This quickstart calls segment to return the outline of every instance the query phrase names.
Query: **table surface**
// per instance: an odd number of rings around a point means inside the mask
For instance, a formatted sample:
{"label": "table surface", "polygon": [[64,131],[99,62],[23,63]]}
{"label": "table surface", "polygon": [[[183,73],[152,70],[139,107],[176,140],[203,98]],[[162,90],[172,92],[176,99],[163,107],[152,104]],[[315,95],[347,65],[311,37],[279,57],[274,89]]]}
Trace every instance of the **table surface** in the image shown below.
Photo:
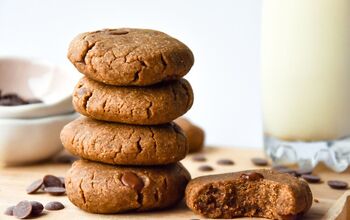
{"label": "table surface", "polygon": [[[80,210],[71,203],[66,196],[52,196],[42,193],[31,195],[26,194],[25,189],[33,180],[40,178],[47,174],[51,174],[63,177],[65,173],[71,165],[67,164],[44,163],[35,165],[16,167],[4,167],[0,169],[0,219],[14,219],[14,217],[4,215],[3,212],[6,208],[17,203],[22,200],[33,200],[38,201],[44,204],[51,201],[60,201],[65,205],[65,209],[58,211],[45,211],[39,219],[83,219],[81,220],[97,219],[157,219],[166,217],[172,219],[185,219],[200,218],[200,216],[195,215],[187,208],[183,202],[171,209],[160,211],[137,213],[106,215],[91,214]],[[186,157],[182,162],[189,171],[193,177],[204,175],[238,171],[248,169],[258,168],[252,164],[250,160],[253,157],[263,157],[262,151],[257,149],[227,148],[218,148],[208,147],[202,153],[208,160],[204,162],[196,162],[192,160],[193,154]],[[312,207],[305,217],[305,219],[319,219],[323,218],[337,200],[345,193],[349,193],[348,190],[335,190],[328,187],[326,181],[332,179],[344,180],[350,182],[350,170],[340,174],[330,171],[322,165],[316,168],[314,172],[322,178],[323,182],[318,184],[310,184],[313,195],[319,202],[314,202]],[[235,165],[219,165],[215,162],[220,159],[230,159],[234,161]],[[205,172],[197,170],[200,165],[211,165],[215,170]]]}

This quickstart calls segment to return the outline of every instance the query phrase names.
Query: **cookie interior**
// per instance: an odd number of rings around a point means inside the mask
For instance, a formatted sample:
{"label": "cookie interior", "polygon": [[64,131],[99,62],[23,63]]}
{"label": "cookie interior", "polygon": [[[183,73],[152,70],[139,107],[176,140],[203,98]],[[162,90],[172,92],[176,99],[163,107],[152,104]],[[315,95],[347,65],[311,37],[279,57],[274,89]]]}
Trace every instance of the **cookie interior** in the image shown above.
{"label": "cookie interior", "polygon": [[276,219],[294,219],[295,215],[289,215],[286,213],[294,213],[289,207],[294,207],[296,201],[288,187],[288,185],[283,185],[269,180],[249,181],[237,181],[233,180],[231,181],[217,182],[206,184],[198,193],[193,203],[194,207],[200,214],[213,218],[229,218],[242,216],[249,217],[260,217]]}

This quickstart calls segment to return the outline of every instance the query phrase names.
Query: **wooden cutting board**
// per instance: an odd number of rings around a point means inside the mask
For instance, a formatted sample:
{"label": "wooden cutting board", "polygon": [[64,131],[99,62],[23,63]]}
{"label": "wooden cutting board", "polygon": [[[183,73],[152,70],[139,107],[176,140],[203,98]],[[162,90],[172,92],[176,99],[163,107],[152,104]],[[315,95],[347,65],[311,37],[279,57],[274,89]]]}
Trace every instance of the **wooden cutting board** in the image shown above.
{"label": "wooden cutting board", "polygon": [[[72,204],[71,204],[66,196],[60,196],[56,197],[45,194],[26,195],[25,189],[31,182],[48,174],[63,176],[70,166],[65,164],[44,163],[43,164],[19,167],[10,167],[0,168],[0,219],[4,220],[16,218],[2,214],[6,208],[17,203],[22,200],[35,200],[45,204],[50,201],[60,201],[67,207],[59,211],[45,211],[39,219],[61,219],[73,220],[77,219],[81,220],[100,219],[159,219],[163,218],[172,219],[197,219],[201,217],[194,214],[187,208],[183,202],[174,208],[168,210],[151,212],[108,215],[104,215],[90,214],[80,210]],[[316,184],[310,184],[314,197],[320,202],[314,203],[310,211],[306,214],[305,219],[336,219],[341,220],[350,219],[350,210],[344,209],[344,207],[350,207],[350,190],[335,190],[328,187],[326,181],[332,179],[343,180],[350,183],[350,170],[340,174],[334,173],[321,165],[315,171],[322,179],[324,183]],[[237,171],[256,168],[249,160],[253,157],[263,157],[262,150],[253,149],[231,148],[219,148],[207,147],[203,153],[207,160],[206,162],[196,162],[192,160],[193,154],[186,157],[182,162],[188,169],[193,177],[212,174]],[[216,163],[218,159],[231,159],[236,163],[233,165],[219,165]],[[209,165],[213,167],[215,171],[203,172],[197,170],[200,165]]]}

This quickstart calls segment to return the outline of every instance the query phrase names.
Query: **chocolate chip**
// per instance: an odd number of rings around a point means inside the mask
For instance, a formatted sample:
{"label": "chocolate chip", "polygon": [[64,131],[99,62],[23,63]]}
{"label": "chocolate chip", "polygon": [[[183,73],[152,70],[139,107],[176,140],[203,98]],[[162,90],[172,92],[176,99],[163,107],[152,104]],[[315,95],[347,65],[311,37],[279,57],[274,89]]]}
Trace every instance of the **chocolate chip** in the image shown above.
{"label": "chocolate chip", "polygon": [[312,174],[312,171],[314,170],[310,169],[299,169],[294,172],[296,172],[296,176],[299,176],[297,177],[304,175],[308,175]]}
{"label": "chocolate chip", "polygon": [[6,215],[12,216],[13,214],[13,210],[15,206],[11,206],[7,208],[4,213]]}
{"label": "chocolate chip", "polygon": [[32,207],[31,215],[36,216],[41,214],[44,208],[42,204],[40,202],[34,201],[29,202],[31,203]]}
{"label": "chocolate chip", "polygon": [[217,164],[222,165],[234,165],[234,162],[232,160],[228,159],[221,159],[217,161]]}
{"label": "chocolate chip", "polygon": [[199,172],[200,171],[205,171],[203,172],[209,171],[213,171],[214,170],[213,167],[206,165],[205,165],[198,167]]}
{"label": "chocolate chip", "polygon": [[347,189],[348,187],[348,183],[343,181],[335,180],[331,180],[326,183],[332,188],[335,189]]}
{"label": "chocolate chip", "polygon": [[56,157],[53,160],[53,162],[57,163],[70,164],[71,164],[77,160],[78,158],[72,155],[60,155]]}
{"label": "chocolate chip", "polygon": [[29,99],[26,101],[30,104],[36,104],[41,103],[44,101],[37,99]]}
{"label": "chocolate chip", "polygon": [[268,161],[266,159],[262,158],[252,158],[251,160],[254,165],[259,166],[266,166],[268,165]]}
{"label": "chocolate chip", "polygon": [[107,32],[109,33],[107,34],[116,35],[124,35],[129,33],[129,31],[123,30],[111,30]]}
{"label": "chocolate chip", "polygon": [[57,201],[53,201],[51,202],[50,202],[45,205],[45,209],[48,210],[52,210],[52,211],[56,210],[60,210],[65,208],[65,206],[61,203]]}
{"label": "chocolate chip", "polygon": [[205,162],[207,159],[202,155],[196,155],[192,157],[192,160],[198,162]]}
{"label": "chocolate chip", "polygon": [[136,175],[135,173],[127,171],[127,172],[124,173],[121,179],[121,180],[123,184],[132,188],[137,191],[141,191],[143,189],[144,185],[144,184],[141,178]]}
{"label": "chocolate chip", "polygon": [[287,167],[285,168],[281,168],[275,171],[282,173],[286,173],[291,175],[297,177],[296,171]]}
{"label": "chocolate chip", "polygon": [[45,176],[44,176],[43,180],[45,188],[46,187],[62,187],[63,185],[60,178],[57,177],[52,175],[47,175]]}
{"label": "chocolate chip", "polygon": [[262,179],[264,179],[264,176],[262,174],[255,172],[251,172],[247,173],[242,173],[240,176],[241,179],[249,180],[250,181],[254,181]]}
{"label": "chocolate chip", "polygon": [[0,92],[0,105],[5,106],[13,106],[22,105],[38,103],[42,102],[41,100],[37,99],[32,99],[26,100],[22,98],[18,95],[14,93],[10,93],[3,95],[1,95],[1,90]]}
{"label": "chocolate chip", "polygon": [[2,95],[0,98],[0,105],[7,106],[13,106],[29,104],[29,103],[20,97],[16,94],[12,93],[8,93],[10,94]]}
{"label": "chocolate chip", "polygon": [[23,219],[29,217],[32,211],[32,206],[30,202],[25,200],[20,202],[14,207],[13,211],[13,215],[18,218],[21,219]]}
{"label": "chocolate chip", "polygon": [[39,179],[37,180],[32,183],[26,188],[26,192],[29,194],[32,194],[36,192],[40,189],[43,184],[43,179]]}
{"label": "chocolate chip", "polygon": [[65,187],[65,178],[63,177],[57,177],[61,180],[62,184],[62,187],[66,188]]}
{"label": "chocolate chip", "polygon": [[303,179],[310,183],[319,183],[321,180],[321,178],[317,176],[308,174],[305,174],[301,176]]}
{"label": "chocolate chip", "polygon": [[315,203],[319,203],[319,200],[315,198],[314,201]]}
{"label": "chocolate chip", "polygon": [[272,166],[272,169],[277,171],[283,169],[281,170],[286,169],[290,169],[286,166],[282,165],[276,165]]}
{"label": "chocolate chip", "polygon": [[66,192],[65,188],[61,187],[45,187],[45,192],[47,192],[52,195],[57,196],[62,195]]}

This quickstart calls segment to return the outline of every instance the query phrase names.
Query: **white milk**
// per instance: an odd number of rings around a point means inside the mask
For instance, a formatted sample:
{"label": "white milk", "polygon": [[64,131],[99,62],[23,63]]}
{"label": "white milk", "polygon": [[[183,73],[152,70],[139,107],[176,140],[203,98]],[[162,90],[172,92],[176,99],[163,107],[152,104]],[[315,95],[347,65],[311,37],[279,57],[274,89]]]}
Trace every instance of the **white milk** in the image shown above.
{"label": "white milk", "polygon": [[262,78],[264,130],[267,135],[284,140],[293,141],[297,140],[310,141],[331,140],[350,136],[350,0],[265,0],[263,6],[262,41]]}

